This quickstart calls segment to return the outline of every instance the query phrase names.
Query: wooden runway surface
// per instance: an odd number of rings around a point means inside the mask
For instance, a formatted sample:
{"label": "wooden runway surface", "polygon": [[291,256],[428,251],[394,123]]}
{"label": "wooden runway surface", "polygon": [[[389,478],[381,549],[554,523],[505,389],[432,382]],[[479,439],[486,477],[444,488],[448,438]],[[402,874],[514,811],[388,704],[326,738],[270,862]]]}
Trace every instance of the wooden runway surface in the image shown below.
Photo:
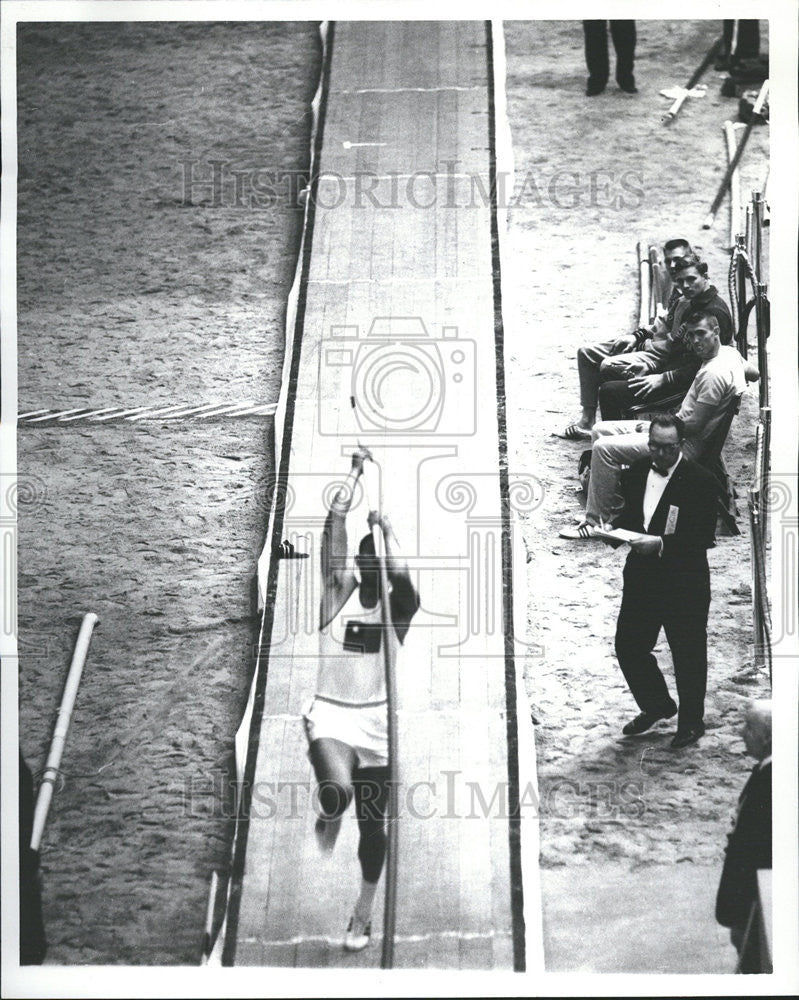
{"label": "wooden runway surface", "polygon": [[[357,830],[351,808],[332,857],[320,857],[314,834],[314,783],[301,715],[314,692],[317,667],[320,535],[330,497],[349,468],[350,455],[359,440],[374,450],[383,500],[423,601],[398,659],[400,803],[396,967],[540,969],[534,750],[514,630],[513,507],[527,502],[529,483],[509,480],[506,465],[498,218],[490,190],[496,166],[494,66],[495,40],[486,22],[342,22],[327,26],[325,68],[317,111],[316,174],[310,193],[294,323],[288,337],[283,397],[277,421],[279,472],[267,549],[287,537],[308,559],[264,561],[266,605],[244,782],[244,820],[237,839],[224,960],[232,965],[378,966],[384,880],[375,905],[373,946],[354,956],[342,951],[343,932],[358,891]],[[359,496],[349,517],[350,547],[366,532],[367,499]]]}

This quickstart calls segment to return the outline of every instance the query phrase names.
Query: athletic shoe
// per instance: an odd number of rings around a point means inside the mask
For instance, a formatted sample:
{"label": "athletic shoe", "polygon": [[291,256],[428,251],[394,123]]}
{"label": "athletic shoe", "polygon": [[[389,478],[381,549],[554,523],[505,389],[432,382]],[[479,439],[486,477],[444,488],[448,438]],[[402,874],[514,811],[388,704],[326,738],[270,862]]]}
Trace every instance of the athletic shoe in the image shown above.
{"label": "athletic shoe", "polygon": [[344,941],[344,949],[353,952],[362,950],[369,945],[371,936],[371,920],[364,921],[358,916],[356,912],[353,912],[348,925]]}
{"label": "athletic shoe", "polygon": [[595,532],[595,526],[583,520],[577,527],[573,528],[569,527],[565,528],[559,532],[559,537],[572,540],[588,540],[596,537]]}

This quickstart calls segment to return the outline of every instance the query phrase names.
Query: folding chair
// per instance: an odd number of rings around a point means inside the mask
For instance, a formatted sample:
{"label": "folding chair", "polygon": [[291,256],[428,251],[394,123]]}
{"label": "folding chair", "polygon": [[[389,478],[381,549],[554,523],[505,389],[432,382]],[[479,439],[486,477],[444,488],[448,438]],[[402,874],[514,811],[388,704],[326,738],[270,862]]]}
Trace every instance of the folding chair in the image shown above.
{"label": "folding chair", "polygon": [[707,441],[701,454],[695,460],[710,472],[716,481],[719,489],[718,504],[718,515],[723,525],[732,536],[740,533],[737,523],[737,509],[734,486],[731,481],[722,454],[724,445],[734,418],[740,409],[742,392],[731,399],[723,418]]}

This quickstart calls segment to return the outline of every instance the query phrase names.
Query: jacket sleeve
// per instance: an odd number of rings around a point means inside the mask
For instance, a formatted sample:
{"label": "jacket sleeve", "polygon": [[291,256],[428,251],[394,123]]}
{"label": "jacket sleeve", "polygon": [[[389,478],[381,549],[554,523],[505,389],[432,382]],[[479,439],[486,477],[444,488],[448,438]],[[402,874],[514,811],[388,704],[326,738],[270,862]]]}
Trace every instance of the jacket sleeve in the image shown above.
{"label": "jacket sleeve", "polygon": [[614,521],[614,527],[641,531],[642,527],[637,522],[635,505],[632,499],[633,485],[632,470],[626,470],[621,473],[619,490],[623,500],[623,507],[621,512]]}
{"label": "jacket sleeve", "polygon": [[685,359],[680,366],[663,372],[663,380],[664,386],[674,390],[675,394],[681,391],[687,392],[699,368],[699,360],[698,359]]}

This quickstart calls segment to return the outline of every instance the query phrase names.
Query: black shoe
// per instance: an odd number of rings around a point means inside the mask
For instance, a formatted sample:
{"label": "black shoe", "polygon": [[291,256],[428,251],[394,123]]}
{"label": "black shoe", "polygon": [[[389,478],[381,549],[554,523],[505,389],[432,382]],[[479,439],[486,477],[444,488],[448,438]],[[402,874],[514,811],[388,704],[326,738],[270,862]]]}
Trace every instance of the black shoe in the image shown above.
{"label": "black shoe", "polygon": [[628,76],[622,76],[617,79],[618,86],[626,93],[635,94],[639,92],[635,84],[634,76],[631,74]]}
{"label": "black shoe", "polygon": [[593,78],[589,77],[587,81],[585,92],[586,96],[595,96],[602,93],[605,89],[606,83]]}
{"label": "black shoe", "polygon": [[704,725],[700,724],[695,726],[677,731],[670,744],[673,749],[681,749],[697,742],[703,735],[705,731]]}
{"label": "black shoe", "polygon": [[662,719],[671,718],[676,712],[676,708],[668,713],[656,713],[642,712],[633,720],[624,726],[622,732],[625,736],[641,734],[651,728],[654,724]]}

